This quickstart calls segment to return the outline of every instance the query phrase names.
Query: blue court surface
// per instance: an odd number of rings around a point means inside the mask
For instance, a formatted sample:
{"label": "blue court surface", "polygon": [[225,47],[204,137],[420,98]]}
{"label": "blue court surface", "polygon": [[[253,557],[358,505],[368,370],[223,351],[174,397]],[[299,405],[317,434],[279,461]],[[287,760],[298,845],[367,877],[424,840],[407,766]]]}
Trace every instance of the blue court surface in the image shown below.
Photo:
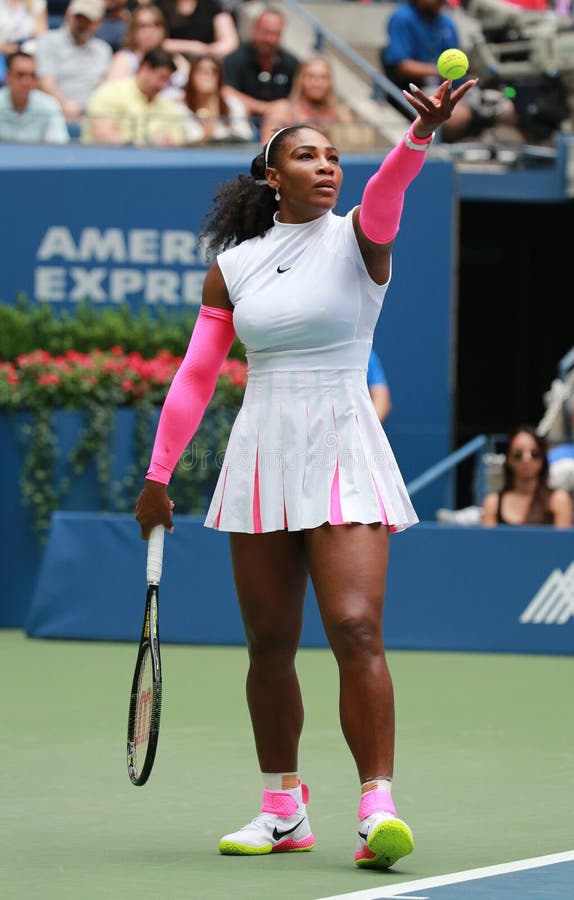
{"label": "blue court surface", "polygon": [[543,898],[547,900],[574,900],[574,851],[565,852],[476,869],[426,878],[355,892],[325,897],[317,900],[383,900],[387,898],[410,900],[479,900],[520,900],[524,898]]}

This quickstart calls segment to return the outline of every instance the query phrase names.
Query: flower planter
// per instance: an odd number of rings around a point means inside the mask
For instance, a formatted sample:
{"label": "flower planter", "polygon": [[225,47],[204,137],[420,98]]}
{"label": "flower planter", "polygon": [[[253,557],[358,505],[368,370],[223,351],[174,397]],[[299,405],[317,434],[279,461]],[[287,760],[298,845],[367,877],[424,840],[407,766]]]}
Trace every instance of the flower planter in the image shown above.
{"label": "flower planter", "polygon": [[[42,558],[42,546],[53,510],[131,513],[148,464],[161,405],[180,359],[165,353],[150,361],[116,348],[108,353],[77,354],[72,351],[57,358],[40,351],[11,363],[0,363],[0,532],[2,536],[3,590],[0,602],[0,627],[20,627],[24,622]],[[232,422],[241,402],[245,380],[245,363],[231,359],[223,366],[212,402],[188,450],[174,473],[171,487],[180,513],[203,514],[218,475],[218,467]],[[58,408],[59,397],[70,408]]]}

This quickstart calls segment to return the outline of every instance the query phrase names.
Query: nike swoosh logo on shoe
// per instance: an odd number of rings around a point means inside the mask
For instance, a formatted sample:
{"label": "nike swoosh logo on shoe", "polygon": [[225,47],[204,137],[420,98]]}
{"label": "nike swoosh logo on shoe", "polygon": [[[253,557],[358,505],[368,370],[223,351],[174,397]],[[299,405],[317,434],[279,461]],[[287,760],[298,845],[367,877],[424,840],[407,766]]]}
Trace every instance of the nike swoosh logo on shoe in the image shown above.
{"label": "nike swoosh logo on shoe", "polygon": [[295,831],[304,821],[304,816],[300,821],[296,823],[293,827],[289,829],[284,831],[279,831],[275,826],[273,831],[272,836],[274,840],[279,840],[279,839],[288,835]]}
{"label": "nike swoosh logo on shoe", "polygon": [[290,270],[291,266],[283,268],[282,268],[279,266],[278,265],[276,272],[280,274]]}

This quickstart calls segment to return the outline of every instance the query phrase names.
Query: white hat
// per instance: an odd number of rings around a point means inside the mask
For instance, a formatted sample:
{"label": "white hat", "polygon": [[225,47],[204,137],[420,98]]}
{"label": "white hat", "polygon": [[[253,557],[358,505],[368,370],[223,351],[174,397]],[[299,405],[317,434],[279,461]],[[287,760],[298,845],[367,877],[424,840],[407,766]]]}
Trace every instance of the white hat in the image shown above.
{"label": "white hat", "polygon": [[84,16],[93,22],[97,22],[104,18],[105,13],[105,9],[103,0],[72,0],[66,10],[71,14]]}

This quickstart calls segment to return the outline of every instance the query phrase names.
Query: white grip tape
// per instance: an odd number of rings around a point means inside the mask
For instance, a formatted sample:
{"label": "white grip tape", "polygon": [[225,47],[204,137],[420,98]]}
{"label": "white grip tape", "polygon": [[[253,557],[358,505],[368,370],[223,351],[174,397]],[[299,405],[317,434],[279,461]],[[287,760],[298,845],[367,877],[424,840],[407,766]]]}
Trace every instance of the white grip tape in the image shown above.
{"label": "white grip tape", "polygon": [[148,584],[152,584],[159,585],[162,572],[163,550],[164,543],[165,529],[163,525],[153,527],[148,542],[146,575]]}

